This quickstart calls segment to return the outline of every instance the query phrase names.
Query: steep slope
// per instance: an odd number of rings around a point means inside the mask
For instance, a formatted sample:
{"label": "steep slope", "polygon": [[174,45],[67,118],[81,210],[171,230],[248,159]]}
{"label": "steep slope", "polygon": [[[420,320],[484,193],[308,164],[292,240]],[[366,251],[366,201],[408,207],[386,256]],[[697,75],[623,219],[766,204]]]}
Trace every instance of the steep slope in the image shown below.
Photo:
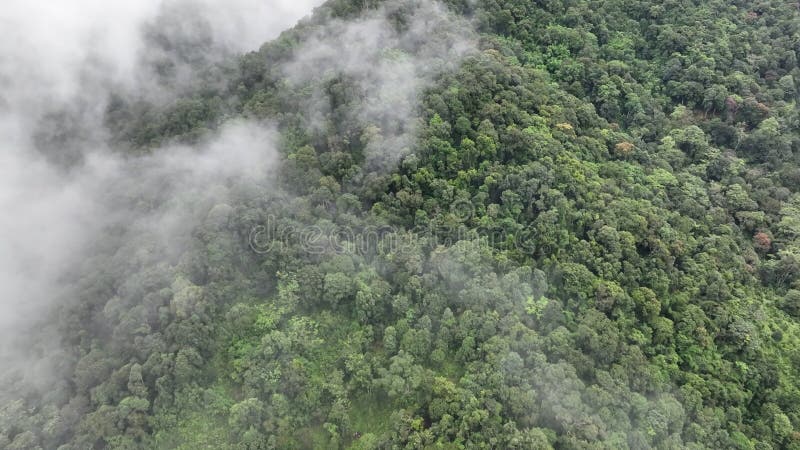
{"label": "steep slope", "polygon": [[0,407],[0,448],[87,448],[791,448],[800,447],[800,380],[797,376],[800,305],[800,194],[800,109],[800,11],[790,2],[503,1],[430,3],[333,0],[306,21],[254,52],[204,73],[204,85],[167,107],[119,99],[105,115],[116,141],[137,155],[170,151],[176,143],[204,145],[233,119],[276,128],[276,166],[249,178],[220,178],[189,193],[135,194],[131,202],[146,215],[175,202],[189,211],[179,243],[165,251],[150,229],[111,228],[70,291],[57,323],[66,345],[56,359],[64,379],[54,392],[27,391]]}

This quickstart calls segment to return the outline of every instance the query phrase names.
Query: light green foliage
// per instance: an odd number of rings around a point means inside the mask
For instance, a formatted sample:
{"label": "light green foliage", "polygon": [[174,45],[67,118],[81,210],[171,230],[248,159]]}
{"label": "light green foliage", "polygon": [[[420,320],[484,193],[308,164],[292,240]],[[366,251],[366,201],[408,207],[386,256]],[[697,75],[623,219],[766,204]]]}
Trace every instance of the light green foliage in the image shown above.
{"label": "light green foliage", "polygon": [[[249,116],[274,121],[282,135],[278,176],[265,189],[244,185],[187,238],[193,244],[172,264],[140,265],[136,248],[98,256],[96,271],[76,288],[82,306],[64,310],[64,383],[48,396],[27,395],[0,405],[0,448],[209,448],[232,449],[313,448],[510,448],[514,449],[641,448],[798,448],[800,439],[800,378],[796,371],[800,341],[800,118],[797,107],[799,13],[793,2],[621,2],[444,1],[456,13],[468,14],[481,34],[477,51],[424,87],[402,159],[388,168],[368,165],[368,153],[391,145],[386,127],[365,114],[364,94],[347,74],[326,73],[320,80],[290,83],[280,65],[294,58],[299,42],[324,22],[352,20],[381,1],[331,0],[306,23],[250,54],[239,57],[195,95],[164,107],[117,104],[109,121],[116,138],[138,148],[173,139],[191,141],[224,117]],[[298,233],[273,237],[269,252],[253,252],[247,233],[268,220],[280,230],[342,230],[338,248],[311,249]],[[414,39],[381,53],[381,61],[416,61]],[[408,25],[407,11],[399,7],[392,17],[400,30]],[[307,109],[310,104],[328,105],[312,119]]]}

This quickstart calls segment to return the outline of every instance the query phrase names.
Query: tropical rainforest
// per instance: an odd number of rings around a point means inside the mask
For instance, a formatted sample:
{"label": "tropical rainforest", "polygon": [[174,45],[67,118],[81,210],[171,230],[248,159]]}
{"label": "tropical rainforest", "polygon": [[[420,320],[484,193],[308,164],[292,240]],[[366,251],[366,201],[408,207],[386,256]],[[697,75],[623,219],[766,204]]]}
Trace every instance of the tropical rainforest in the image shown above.
{"label": "tropical rainforest", "polygon": [[[182,209],[180,238],[164,236],[139,220],[108,220],[70,271],[43,327],[16,336],[48,382],[30,383],[30,371],[13,365],[0,371],[0,449],[649,449],[800,449],[800,4],[792,1],[506,0],[329,0],[296,26],[249,53],[202,65],[202,47],[166,42],[193,66],[193,84],[165,101],[118,95],[101,111],[107,140],[135,173],[154,173],[163,155],[199,148],[253,146],[251,141],[212,142],[227,129],[265,129],[272,157],[223,178],[198,176],[236,162],[198,159],[177,176],[125,178],[107,198],[135,217],[163,218],[166,210]],[[65,167],[82,164],[74,152],[79,128],[66,113],[50,115],[36,145]],[[175,66],[154,57],[158,75],[168,79]]]}

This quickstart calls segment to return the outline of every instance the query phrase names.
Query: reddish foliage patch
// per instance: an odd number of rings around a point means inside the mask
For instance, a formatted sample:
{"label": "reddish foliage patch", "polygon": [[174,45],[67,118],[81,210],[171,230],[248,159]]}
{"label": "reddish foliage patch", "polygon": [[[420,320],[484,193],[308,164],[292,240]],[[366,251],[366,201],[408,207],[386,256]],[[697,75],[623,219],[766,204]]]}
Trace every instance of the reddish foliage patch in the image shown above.
{"label": "reddish foliage patch", "polygon": [[771,247],[771,239],[766,233],[760,232],[755,234],[754,239],[754,247],[758,250],[767,252]]}

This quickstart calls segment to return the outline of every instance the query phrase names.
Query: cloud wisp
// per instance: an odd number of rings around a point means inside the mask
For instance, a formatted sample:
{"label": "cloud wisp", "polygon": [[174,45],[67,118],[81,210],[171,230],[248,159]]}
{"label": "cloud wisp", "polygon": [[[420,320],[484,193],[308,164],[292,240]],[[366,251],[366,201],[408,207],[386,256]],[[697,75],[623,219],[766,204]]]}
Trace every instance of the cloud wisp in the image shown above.
{"label": "cloud wisp", "polygon": [[[0,401],[23,398],[27,391],[41,394],[70,374],[60,370],[87,355],[62,355],[70,349],[60,343],[56,313],[83,301],[75,292],[81,282],[105,284],[104,274],[90,273],[98,267],[113,273],[109,278],[120,284],[98,294],[88,320],[101,320],[114,314],[114,289],[136,284],[142,266],[154,271],[174,269],[197,228],[232,209],[228,204],[249,183],[269,187],[278,159],[278,132],[271,125],[254,121],[229,121],[195,145],[167,144],[145,155],[127,156],[112,144],[111,132],[103,125],[111,93],[152,102],[179,97],[190,90],[198,69],[222,62],[234,54],[254,49],[308,13],[318,0],[260,2],[256,0],[197,0],[132,2],[114,9],[97,0],[78,0],[55,6],[43,0],[12,0],[0,14],[0,22],[11,37],[0,44],[0,211],[0,312]],[[348,110],[349,119],[374,131],[364,143],[364,172],[389,172],[414,144],[420,96],[443,71],[456,67],[476,46],[472,29],[435,2],[410,0],[381,6],[353,20],[322,18],[305,36],[282,71],[290,84],[311,84],[316,89],[330,79],[344,78],[356,88],[358,103]],[[324,130],[331,106],[317,89],[304,109],[311,126]],[[125,301],[140,301],[143,296],[130,295]],[[42,148],[41,135],[47,136],[47,148]],[[114,265],[122,257],[126,265]]]}
{"label": "cloud wisp", "polygon": [[[110,145],[103,119],[111,93],[156,100],[176,84],[190,83],[193,66],[211,65],[238,53],[255,49],[309,13],[321,0],[276,1],[238,0],[184,0],[177,2],[150,0],[110,4],[96,0],[74,0],[56,3],[42,0],[11,0],[3,5],[0,21],[5,37],[0,44],[0,236],[0,361],[0,394],[12,387],[1,380],[19,369],[33,381],[42,380],[42,351],[59,351],[55,336],[40,353],[31,351],[27,332],[42,323],[69,298],[68,288],[72,278],[79,275],[92,247],[105,240],[121,246],[146,234],[159,245],[159,258],[164,258],[183,242],[190,229],[216,204],[223,203],[238,179],[265,179],[275,160],[275,130],[256,122],[229,122],[213,136],[193,147],[171,145],[144,157],[124,157]],[[153,62],[167,60],[175,70],[166,87]],[[195,47],[204,51],[199,61],[187,57]],[[45,152],[40,141],[43,132],[53,141]]]}
{"label": "cloud wisp", "polygon": [[[425,88],[432,85],[437,75],[457,67],[463,59],[477,49],[477,38],[471,25],[447,10],[440,3],[429,1],[403,1],[385,5],[354,20],[329,19],[313,30],[295,53],[295,58],[285,67],[284,72],[291,83],[298,84],[342,78],[354,86],[361,101],[350,119],[376,128],[366,145],[366,170],[389,171],[410,150],[415,134],[420,96]],[[331,104],[318,89],[310,104],[306,106],[306,114],[314,127],[325,128],[323,117],[331,112]]]}

